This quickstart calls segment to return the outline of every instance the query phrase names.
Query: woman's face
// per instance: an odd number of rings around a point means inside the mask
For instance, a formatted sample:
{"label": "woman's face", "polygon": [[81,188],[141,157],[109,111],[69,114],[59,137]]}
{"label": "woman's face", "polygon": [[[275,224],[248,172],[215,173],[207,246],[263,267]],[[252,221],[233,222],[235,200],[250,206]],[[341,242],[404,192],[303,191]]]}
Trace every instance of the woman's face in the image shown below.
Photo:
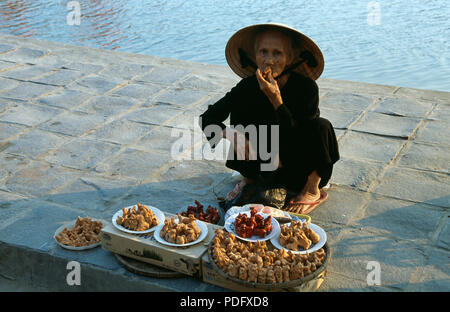
{"label": "woman's face", "polygon": [[275,78],[282,73],[286,66],[290,61],[290,42],[289,38],[285,37],[281,33],[274,31],[268,31],[259,35],[256,42],[255,50],[256,64],[263,73],[267,66],[271,68],[273,77]]}

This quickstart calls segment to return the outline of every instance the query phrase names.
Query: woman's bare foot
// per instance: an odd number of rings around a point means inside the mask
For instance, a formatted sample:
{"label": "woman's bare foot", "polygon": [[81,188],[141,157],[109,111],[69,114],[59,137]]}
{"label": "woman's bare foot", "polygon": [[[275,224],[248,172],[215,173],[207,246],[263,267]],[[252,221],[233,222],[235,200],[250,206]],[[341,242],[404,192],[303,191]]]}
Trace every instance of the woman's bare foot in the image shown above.
{"label": "woman's bare foot", "polygon": [[295,197],[291,199],[286,209],[287,211],[301,214],[304,213],[321,198],[321,191],[319,190],[319,186],[321,178],[320,177],[315,170],[309,176],[306,184],[300,193]]}
{"label": "woman's bare foot", "polygon": [[255,182],[253,180],[245,177],[238,183],[237,183],[233,190],[228,193],[225,199],[229,201],[235,199],[240,193],[245,185]]}

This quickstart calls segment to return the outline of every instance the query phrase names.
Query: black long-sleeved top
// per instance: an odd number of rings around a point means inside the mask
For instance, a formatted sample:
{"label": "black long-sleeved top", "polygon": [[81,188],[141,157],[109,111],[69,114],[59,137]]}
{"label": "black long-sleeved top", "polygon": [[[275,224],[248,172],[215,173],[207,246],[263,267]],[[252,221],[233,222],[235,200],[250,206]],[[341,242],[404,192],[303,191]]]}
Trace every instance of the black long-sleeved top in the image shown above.
{"label": "black long-sleeved top", "polygon": [[[298,168],[298,163],[303,161],[300,155],[298,136],[300,131],[307,135],[309,131],[305,126],[320,116],[319,105],[319,92],[316,82],[299,74],[291,73],[289,79],[280,91],[284,103],[275,110],[268,98],[261,90],[255,75],[243,79],[221,99],[213,105],[209,106],[207,110],[201,115],[201,125],[203,132],[208,125],[219,125],[222,129],[226,127],[223,122],[230,116],[230,126],[241,125],[245,127],[252,124],[256,126],[265,125],[279,125],[279,144],[281,164],[286,168]],[[264,162],[258,157],[257,161],[227,160],[226,166],[230,168],[241,172],[247,168],[257,172],[260,163]],[[218,135],[206,137],[213,148],[223,138]],[[325,155],[323,163],[333,163],[337,160]],[[270,135],[268,135],[268,145],[270,149]]]}

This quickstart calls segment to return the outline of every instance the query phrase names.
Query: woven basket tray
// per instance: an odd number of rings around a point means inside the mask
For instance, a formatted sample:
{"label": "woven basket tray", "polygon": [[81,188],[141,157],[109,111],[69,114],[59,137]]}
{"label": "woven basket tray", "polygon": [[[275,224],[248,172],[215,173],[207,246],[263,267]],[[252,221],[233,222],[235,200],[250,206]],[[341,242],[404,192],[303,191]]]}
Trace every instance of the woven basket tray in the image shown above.
{"label": "woven basket tray", "polygon": [[300,279],[297,279],[292,281],[280,283],[270,283],[272,284],[250,282],[238,279],[230,276],[217,266],[211,254],[213,241],[212,239],[208,247],[208,256],[211,263],[215,270],[223,277],[229,280],[234,282],[245,286],[250,288],[270,290],[283,289],[289,289],[297,287],[310,281],[317,278],[326,269],[330,256],[330,252],[327,242],[323,247],[326,253],[326,255],[323,264],[313,273]]}

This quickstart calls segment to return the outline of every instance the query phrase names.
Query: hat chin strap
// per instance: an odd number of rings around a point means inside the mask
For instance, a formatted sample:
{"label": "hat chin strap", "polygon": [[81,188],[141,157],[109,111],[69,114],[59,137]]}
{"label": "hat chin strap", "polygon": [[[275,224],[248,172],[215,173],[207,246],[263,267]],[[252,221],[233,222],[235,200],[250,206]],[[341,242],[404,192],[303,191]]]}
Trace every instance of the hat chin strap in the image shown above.
{"label": "hat chin strap", "polygon": [[[309,67],[315,67],[317,66],[317,62],[315,58],[312,54],[312,53],[307,50],[305,50],[301,52],[299,57],[300,59],[299,61],[289,66],[279,75],[274,79],[278,79],[284,75],[290,72],[296,68],[303,63],[306,62]],[[257,65],[249,58],[245,52],[245,51],[240,48],[239,47],[238,51],[240,58],[241,68],[245,68],[249,66],[255,68],[255,70],[257,69]]]}
{"label": "hat chin strap", "polygon": [[307,62],[308,67],[315,67],[317,66],[317,62],[312,53],[307,50],[305,50],[301,52],[299,57],[300,59],[299,61],[289,66],[275,79],[278,79],[284,75],[292,71],[300,65],[305,62]]}

